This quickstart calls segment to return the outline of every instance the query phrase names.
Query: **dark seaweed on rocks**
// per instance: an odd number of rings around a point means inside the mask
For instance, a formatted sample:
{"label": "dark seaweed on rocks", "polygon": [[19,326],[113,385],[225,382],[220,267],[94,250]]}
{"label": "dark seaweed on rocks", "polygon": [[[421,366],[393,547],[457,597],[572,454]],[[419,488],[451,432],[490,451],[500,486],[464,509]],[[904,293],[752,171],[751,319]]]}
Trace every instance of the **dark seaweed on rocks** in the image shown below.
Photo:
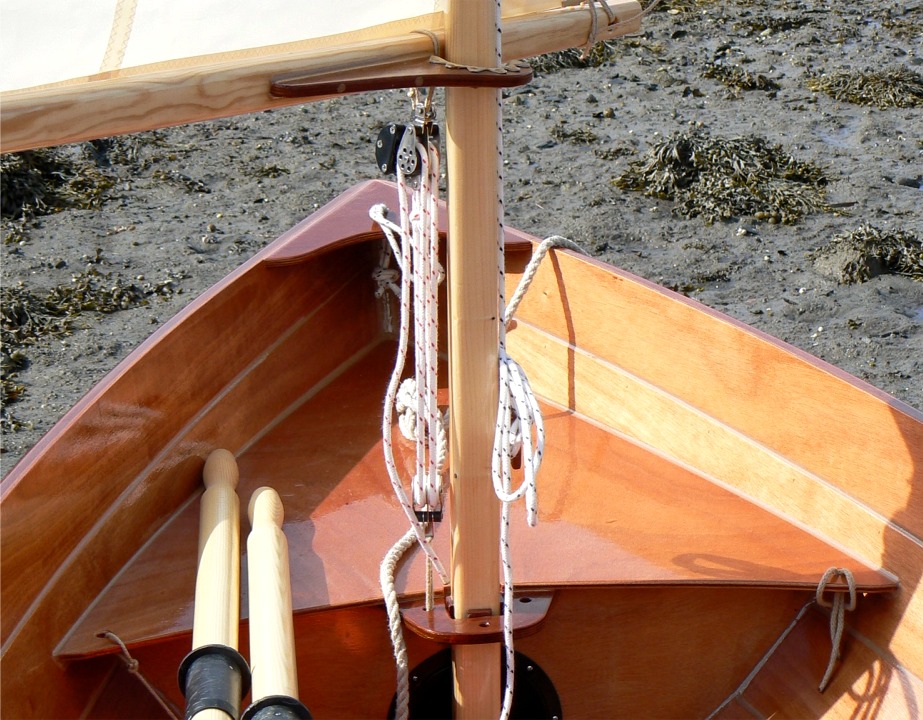
{"label": "dark seaweed on rocks", "polygon": [[91,268],[74,276],[69,283],[58,285],[41,297],[22,285],[0,287],[0,383],[2,390],[3,411],[0,415],[0,429],[3,433],[14,432],[24,424],[9,412],[8,406],[18,400],[25,390],[18,381],[18,373],[27,366],[28,360],[24,348],[35,344],[45,337],[63,337],[71,334],[74,324],[81,314],[86,312],[111,313],[146,304],[152,295],[167,296],[174,292],[174,280],[184,276],[183,271],[166,280],[140,286],[116,276]]}
{"label": "dark seaweed on rocks", "polygon": [[838,100],[845,101],[860,105],[874,105],[881,109],[892,107],[908,108],[923,107],[923,75],[901,66],[880,71],[840,72],[812,77],[807,80],[808,89],[818,92],[823,92]]}
{"label": "dark seaweed on rocks", "polygon": [[848,231],[835,237],[830,243],[813,254],[815,263],[821,271],[836,276],[841,283],[848,284],[862,283],[882,274],[894,274],[907,276],[916,281],[923,282],[923,238],[912,232],[903,230],[885,231],[871,225],[864,225],[855,230]]}
{"label": "dark seaweed on rocks", "polygon": [[577,68],[598,67],[615,58],[620,48],[618,41],[602,41],[595,44],[588,52],[578,48],[564,50],[535,57],[529,60],[535,75],[548,75],[564,69]]}
{"label": "dark seaweed on rocks", "polygon": [[708,63],[703,71],[703,77],[716,80],[729,88],[745,91],[759,90],[768,92],[779,90],[781,86],[773,80],[762,74],[755,75],[737,65],[727,65],[723,63]]}
{"label": "dark seaweed on rocks", "polygon": [[114,179],[84,163],[76,162],[59,149],[43,149],[0,156],[0,204],[3,218],[17,218],[54,213],[69,207],[88,208],[98,208],[104,200],[107,192],[114,184]]}
{"label": "dark seaweed on rocks", "polygon": [[28,359],[21,346],[32,344],[43,335],[62,336],[69,334],[71,321],[66,312],[38,297],[20,285],[10,286],[4,285],[0,290],[0,396],[2,403],[0,414],[0,431],[4,434],[18,430],[27,425],[12,413],[9,406],[17,401],[25,391],[25,387],[19,382],[18,373],[28,365]]}
{"label": "dark seaweed on rocks", "polygon": [[691,133],[680,133],[655,145],[642,159],[632,162],[625,173],[613,181],[619,188],[642,192],[646,195],[676,201],[675,211],[688,218],[701,217],[707,223],[745,216],[776,223],[793,223],[807,214],[828,209],[824,194],[827,179],[822,169],[811,163],[798,161],[781,148],[755,136],[731,138],[712,137],[703,131],[697,130]]}

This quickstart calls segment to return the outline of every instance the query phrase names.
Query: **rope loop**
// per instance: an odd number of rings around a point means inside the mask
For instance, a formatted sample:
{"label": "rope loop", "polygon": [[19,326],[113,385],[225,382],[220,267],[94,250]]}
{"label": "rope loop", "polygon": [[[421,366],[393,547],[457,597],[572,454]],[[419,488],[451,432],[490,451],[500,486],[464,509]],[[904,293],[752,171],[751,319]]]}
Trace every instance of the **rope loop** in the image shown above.
{"label": "rope loop", "polygon": [[[819,606],[831,608],[830,617],[831,653],[825,673],[818,687],[819,692],[824,692],[832,677],[835,666],[841,655],[841,648],[843,632],[845,628],[845,612],[854,610],[856,606],[856,584],[852,574],[847,568],[830,568],[825,573],[817,587],[815,599]],[[840,592],[834,593],[831,602],[825,599],[824,594],[831,581],[840,576],[845,580],[848,588],[849,602],[846,601],[846,593]]]}
{"label": "rope loop", "polygon": [[829,601],[823,597],[830,583],[837,577],[843,577],[848,589],[849,602],[844,607],[845,610],[851,611],[855,610],[857,602],[857,597],[855,581],[851,571],[845,568],[829,568],[825,573],[818,585],[815,595],[815,598],[818,605],[829,608],[835,607],[838,599],[843,600],[843,593],[837,593],[833,595],[833,599]]}
{"label": "rope loop", "polygon": [[118,635],[108,630],[97,634],[98,637],[107,639],[120,648],[122,659],[128,672],[135,675],[168,716],[174,720],[180,720],[180,713],[141,672],[139,661],[131,655],[126,645]]}
{"label": "rope loop", "polygon": [[510,329],[513,317],[532,282],[543,259],[552,248],[565,248],[584,255],[589,255],[586,251],[574,242],[564,237],[556,235],[544,239],[536,249],[522,275],[519,283],[504,312],[504,324],[506,329]]}
{"label": "rope loop", "polygon": [[[825,572],[817,586],[814,597],[803,605],[791,622],[742,682],[705,720],[713,720],[736,698],[741,697],[758,674],[810,608],[814,605],[831,608],[831,620],[830,624],[832,645],[831,654],[825,674],[818,687],[819,692],[824,692],[830,681],[836,662],[839,658],[843,631],[845,627],[844,618],[845,610],[853,610],[856,606],[856,585],[853,575],[848,569],[831,567]],[[823,597],[831,582],[838,577],[842,577],[846,583],[849,593],[835,592],[830,602]],[[850,601],[846,602],[847,593]]]}

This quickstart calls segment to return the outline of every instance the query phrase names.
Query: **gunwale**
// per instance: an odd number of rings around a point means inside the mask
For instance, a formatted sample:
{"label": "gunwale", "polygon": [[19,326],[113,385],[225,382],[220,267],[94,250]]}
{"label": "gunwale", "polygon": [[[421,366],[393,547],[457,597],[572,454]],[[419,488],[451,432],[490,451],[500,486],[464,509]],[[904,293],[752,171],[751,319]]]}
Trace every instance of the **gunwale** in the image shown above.
{"label": "gunwale", "polygon": [[[99,660],[80,661],[61,670],[41,648],[54,648],[135,551],[143,547],[178,508],[194,499],[202,460],[219,436],[230,437],[232,449],[241,450],[248,436],[240,431],[244,416],[253,409],[228,401],[221,409],[237,408],[229,417],[216,411],[216,404],[204,412],[190,410],[174,419],[174,437],[189,436],[157,448],[154,438],[108,430],[99,421],[105,410],[95,405],[105,393],[118,393],[121,386],[136,394],[137,387],[129,388],[130,364],[121,366],[70,413],[64,426],[55,430],[3,482],[4,515],[4,573],[19,573],[25,565],[39,569],[11,594],[10,584],[4,584],[4,620],[10,619],[10,606],[18,611],[4,628],[3,662],[6,667],[23,666],[27,677],[50,670],[62,678],[61,687],[72,693],[73,707],[84,707],[97,687],[78,678],[98,675]],[[735,491],[751,498],[781,516],[807,527],[824,518],[798,518],[797,502],[804,498],[838,502],[846,518],[821,526],[818,532],[854,556],[863,557],[872,568],[882,565],[902,579],[896,598],[862,601],[868,608],[855,623],[857,637],[885,650],[901,670],[920,676],[920,594],[918,587],[922,542],[906,525],[912,525],[920,470],[920,414],[825,364],[710,311],[701,310],[711,328],[743,338],[770,353],[780,354],[821,383],[825,397],[832,386],[838,401],[850,396],[856,404],[855,415],[868,417],[868,410],[894,419],[879,439],[886,451],[888,483],[906,481],[909,492],[906,509],[910,521],[892,522],[903,510],[888,510],[887,499],[856,498],[837,476],[821,476],[809,454],[797,462],[780,460],[780,468],[790,471],[785,486],[808,488],[801,496],[775,492],[759,495],[760,482],[740,483]],[[583,316],[572,312],[581,290],[604,282],[642,294],[654,292],[666,297],[677,312],[698,311],[696,304],[592,260],[556,252],[541,272],[519,315],[519,327],[511,335],[511,350],[525,360],[538,391],[556,403],[552,388],[561,378],[548,370],[556,364],[574,376],[560,384],[564,393],[561,405],[573,407],[596,423],[618,429],[623,426],[656,427],[662,415],[644,421],[643,412],[631,417],[605,416],[606,408],[593,403],[593,398],[618,389],[612,379],[620,378],[623,388],[647,390],[652,397],[675,397],[691,418],[706,414],[678,392],[669,393],[664,380],[650,379],[623,384],[632,374],[623,367],[613,376],[607,359],[616,349],[624,355],[626,339],[617,329],[601,333],[597,314],[589,313],[589,327],[583,329],[573,320]],[[322,332],[341,325],[342,307],[333,312],[332,294],[344,299],[353,295],[343,290],[369,281],[358,279],[359,268],[366,267],[378,248],[364,236],[356,242],[339,243],[334,223],[319,233],[326,239],[308,251],[292,249],[303,241],[303,235],[288,236],[288,241],[263,252],[181,314],[146,343],[141,354],[155,351],[169,335],[185,325],[190,339],[195,335],[190,318],[200,304],[212,303],[229,286],[236,283],[239,290],[228,314],[246,320],[246,303],[265,301],[266,295],[257,293],[255,300],[247,283],[269,283],[277,297],[267,317],[291,319],[295,307],[313,294],[317,301],[306,303],[312,308],[328,308],[328,316],[315,315]],[[49,498],[68,481],[94,482],[95,464],[112,452],[113,443],[130,448],[133,442],[140,446],[126,485],[97,488],[98,494],[68,509],[79,516],[81,510],[94,505],[107,507],[99,521],[79,537],[71,536],[72,544],[60,543],[51,548],[56,554],[43,556],[21,552],[15,541],[10,551],[9,537],[30,537],[27,526],[7,523],[9,509],[19,510],[35,502],[34,489],[25,487],[24,477],[41,477],[52,467],[58,470],[44,478]],[[348,334],[357,355],[367,351],[382,340],[377,310],[367,302],[353,301],[346,311],[359,329]],[[246,342],[224,344],[225,334],[219,333],[205,351],[216,349],[254,361],[265,353],[253,343],[254,334],[267,330],[263,316],[249,320],[255,329]],[[99,433],[110,445],[89,443],[82,458],[56,447],[65,432],[75,433],[76,445],[84,444],[88,433]],[[525,251],[520,236],[510,249],[508,282],[512,283],[524,265]],[[668,449],[678,464],[695,466],[697,461],[681,454],[697,444],[693,442]],[[61,503],[42,508],[43,520],[53,521],[76,495],[70,494]],[[773,445],[765,438],[758,438],[748,446],[763,446],[766,457],[783,456],[783,449]],[[732,485],[720,467],[705,473],[709,480]],[[314,381],[319,382],[343,363],[340,353]],[[118,402],[107,406],[117,422],[131,416],[119,411]],[[763,397],[747,397],[758,406],[780,388],[770,386]],[[729,438],[745,435],[739,428],[721,422]],[[4,698],[10,698],[10,673],[4,673]],[[192,358],[191,352],[168,362],[167,367],[182,367],[181,357]],[[643,443],[642,430],[620,431]],[[843,431],[835,426],[818,428],[832,437]],[[119,543],[114,545],[107,532],[120,527]],[[649,301],[631,304],[656,315]],[[301,226],[300,234],[311,235],[313,226],[309,221]],[[201,341],[186,340],[198,353],[204,349]],[[549,344],[550,328],[558,328],[556,343]],[[777,444],[786,433],[770,433],[770,440]],[[703,378],[686,378],[687,385],[696,386]],[[676,318],[666,315],[660,322],[676,324]],[[259,391],[259,387],[242,384],[240,390]],[[293,280],[289,283],[278,281],[286,276],[285,267]],[[294,372],[283,363],[277,372]],[[215,382],[228,384],[227,374]],[[617,319],[609,307],[606,318]],[[365,191],[355,193],[357,204]],[[211,390],[213,397],[221,395],[221,390]],[[57,591],[67,587],[68,597]],[[276,326],[278,337],[286,334]],[[585,367],[597,368],[587,374]]]}

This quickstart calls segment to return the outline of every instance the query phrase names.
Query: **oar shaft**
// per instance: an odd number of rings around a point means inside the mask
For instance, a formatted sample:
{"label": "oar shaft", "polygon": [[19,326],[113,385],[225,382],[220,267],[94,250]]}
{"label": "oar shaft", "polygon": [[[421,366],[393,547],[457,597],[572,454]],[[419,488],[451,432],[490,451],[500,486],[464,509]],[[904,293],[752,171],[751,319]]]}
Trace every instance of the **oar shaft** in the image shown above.
{"label": "oar shaft", "polygon": [[187,716],[197,720],[237,720],[241,700],[250,679],[246,663],[237,651],[239,622],[240,562],[240,518],[239,501],[236,491],[239,475],[234,455],[226,450],[215,450],[207,458],[203,472],[203,479],[206,489],[200,501],[200,523],[192,647],[192,651],[183,662],[180,671],[180,686],[187,700]]}
{"label": "oar shaft", "polygon": [[240,518],[239,500],[236,490],[239,476],[235,457],[228,450],[215,450],[207,459],[203,474],[206,489],[201,500],[199,541],[193,635],[193,649],[212,644],[226,645],[236,649],[238,645],[240,569]]}
{"label": "oar shaft", "polygon": [[254,703],[268,696],[285,696],[298,699],[298,688],[292,610],[288,545],[282,530],[283,512],[281,500],[275,490],[263,486],[254,492],[249,505],[249,515],[252,528],[247,541],[248,552],[250,655],[252,670],[252,695]]}

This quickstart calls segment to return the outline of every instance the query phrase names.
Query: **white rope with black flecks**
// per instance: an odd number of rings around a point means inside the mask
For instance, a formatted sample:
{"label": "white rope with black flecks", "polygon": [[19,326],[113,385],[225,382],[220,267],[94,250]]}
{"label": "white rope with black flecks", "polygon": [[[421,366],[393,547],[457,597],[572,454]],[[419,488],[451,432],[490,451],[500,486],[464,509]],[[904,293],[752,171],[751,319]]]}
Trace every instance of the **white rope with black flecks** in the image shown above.
{"label": "white rope with black flecks", "polygon": [[[401,272],[400,295],[400,320],[397,355],[386,393],[382,425],[385,464],[394,490],[423,550],[444,582],[448,583],[448,575],[432,547],[422,523],[417,519],[415,510],[433,510],[441,507],[443,487],[440,459],[444,454],[439,438],[444,433],[442,416],[437,405],[438,344],[438,286],[443,274],[438,261],[438,189],[439,155],[436,146],[417,143],[423,169],[419,187],[412,189],[403,173],[399,173],[398,182],[401,226],[397,225],[387,218],[387,207],[378,204],[370,210],[370,215],[384,231]],[[411,482],[411,495],[407,494],[394,459],[392,428],[396,403],[407,358],[411,317],[414,323],[416,400],[415,413],[416,470]]]}
{"label": "white rope with black flecks", "polygon": [[[399,226],[387,218],[388,209],[383,205],[374,206],[369,213],[384,232],[400,271],[400,320],[397,355],[386,393],[382,423],[383,448],[386,468],[397,498],[410,523],[410,529],[388,552],[380,567],[380,581],[389,619],[390,632],[397,668],[396,719],[403,720],[408,716],[409,688],[409,669],[395,585],[396,568],[404,554],[417,543],[427,555],[427,606],[432,607],[432,571],[437,571],[444,585],[449,583],[449,578],[432,545],[426,529],[416,516],[416,510],[441,510],[444,491],[443,474],[445,462],[445,427],[437,403],[438,377],[438,286],[444,275],[439,263],[438,204],[439,154],[437,145],[416,142],[416,148],[423,168],[418,186],[413,189],[404,173],[398,170]],[[408,496],[394,460],[392,428],[399,397],[403,412],[399,424],[403,433],[415,442],[415,471]],[[412,386],[402,381],[409,342],[411,315],[414,323],[415,371]],[[376,275],[381,293],[396,286],[393,277],[385,268]]]}
{"label": "white rope with black flecks", "polygon": [[[509,539],[511,503],[520,498],[525,498],[528,524],[533,527],[537,521],[537,492],[536,479],[544,449],[544,428],[540,409],[523,370],[506,352],[506,321],[499,327],[499,395],[492,463],[492,479],[495,491],[501,502],[500,551],[503,579],[503,627],[506,665],[504,694],[500,715],[501,720],[507,720],[511,714],[515,683],[515,652],[513,632],[513,593],[514,585],[512,555]],[[503,186],[502,93],[497,91],[497,116],[496,145],[498,155],[496,189],[498,212],[498,226],[497,264],[499,276],[499,310],[501,318],[505,318],[504,191]],[[512,459],[520,451],[522,455],[523,479],[518,489],[512,490]],[[497,0],[495,16],[496,32],[498,37],[496,62],[498,66],[502,63],[500,16],[502,8]]]}

